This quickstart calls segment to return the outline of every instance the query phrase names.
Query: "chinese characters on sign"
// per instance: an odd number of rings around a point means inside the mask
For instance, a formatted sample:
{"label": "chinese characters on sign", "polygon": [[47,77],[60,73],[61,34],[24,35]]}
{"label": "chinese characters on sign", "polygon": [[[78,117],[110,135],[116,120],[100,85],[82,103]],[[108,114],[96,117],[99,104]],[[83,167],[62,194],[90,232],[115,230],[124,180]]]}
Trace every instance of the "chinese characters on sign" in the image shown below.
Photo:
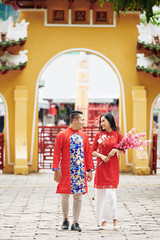
{"label": "chinese characters on sign", "polygon": [[57,10],[53,11],[53,20],[56,21],[64,21],[64,10]]}
{"label": "chinese characters on sign", "polygon": [[82,22],[86,21],[86,12],[84,11],[75,11],[75,21],[78,22]]}
{"label": "chinese characters on sign", "polygon": [[96,26],[113,26],[114,28],[115,20],[115,16],[113,10],[109,4],[110,3],[105,3],[107,4],[105,7],[101,8],[97,2],[97,5],[94,5],[94,9],[92,9],[87,5],[82,8],[82,7],[77,4],[79,3],[75,1],[73,6],[71,7],[73,8],[68,8],[68,5],[67,5],[63,7],[58,7],[54,6],[54,8],[48,8],[47,14],[48,23],[51,24],[68,25],[86,25],[91,26],[89,25]]}
{"label": "chinese characters on sign", "polygon": [[108,23],[107,22],[107,12],[101,11],[97,11],[96,14],[96,22],[99,22],[97,23],[102,22]]}

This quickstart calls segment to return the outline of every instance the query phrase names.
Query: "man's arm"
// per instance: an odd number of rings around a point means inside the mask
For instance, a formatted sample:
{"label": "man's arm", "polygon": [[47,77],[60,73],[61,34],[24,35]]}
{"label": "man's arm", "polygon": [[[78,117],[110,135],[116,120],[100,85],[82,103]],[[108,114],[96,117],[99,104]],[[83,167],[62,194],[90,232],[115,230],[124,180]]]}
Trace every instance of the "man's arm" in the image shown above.
{"label": "man's arm", "polygon": [[53,166],[52,170],[55,171],[55,172],[60,170],[60,163],[61,157],[61,153],[63,146],[63,134],[61,131],[57,136],[55,142],[54,148],[53,159]]}

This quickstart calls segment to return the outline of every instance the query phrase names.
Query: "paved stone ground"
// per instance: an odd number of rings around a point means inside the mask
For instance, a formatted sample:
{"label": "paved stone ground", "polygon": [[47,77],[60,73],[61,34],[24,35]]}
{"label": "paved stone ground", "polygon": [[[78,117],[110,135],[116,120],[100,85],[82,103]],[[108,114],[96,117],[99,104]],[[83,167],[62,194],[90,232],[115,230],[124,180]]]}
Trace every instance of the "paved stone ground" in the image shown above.
{"label": "paved stone ground", "polygon": [[[160,239],[160,174],[147,176],[136,176],[129,174],[120,174],[120,184],[117,190],[118,206],[120,229],[115,231],[112,226],[112,222],[109,222],[106,230],[96,230],[94,205],[95,203],[94,196],[93,179],[89,186],[89,193],[83,196],[83,206],[80,218],[80,226],[83,228],[81,233],[74,232],[70,230],[66,231],[62,231],[61,228],[62,218],[60,204],[60,196],[55,194],[56,188],[56,184],[53,180],[53,173],[50,171],[41,171],[39,174],[33,173],[26,176],[16,175],[0,174],[0,240],[48,240],[59,239],[86,240],[90,239],[95,240],[100,239],[115,240],[143,240],[147,239],[158,240]],[[72,221],[72,212],[70,208],[70,221]],[[72,196],[70,199],[70,205],[72,205]]]}

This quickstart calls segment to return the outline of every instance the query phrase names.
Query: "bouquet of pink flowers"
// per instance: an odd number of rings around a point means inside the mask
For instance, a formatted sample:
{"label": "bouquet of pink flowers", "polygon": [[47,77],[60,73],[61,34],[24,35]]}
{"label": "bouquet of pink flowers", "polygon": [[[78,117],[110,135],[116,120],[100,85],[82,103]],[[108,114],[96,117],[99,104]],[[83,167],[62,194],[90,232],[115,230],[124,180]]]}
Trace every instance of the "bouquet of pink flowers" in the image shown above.
{"label": "bouquet of pink flowers", "polygon": [[149,145],[150,145],[151,141],[152,140],[143,140],[142,138],[146,135],[145,133],[141,133],[137,134],[135,130],[135,128],[131,129],[121,141],[121,142],[118,143],[115,147],[115,148],[119,150],[136,149],[139,151],[143,150],[143,147]]}
{"label": "bouquet of pink flowers", "polygon": [[[151,140],[143,140],[142,138],[146,135],[145,133],[141,133],[137,134],[135,130],[135,128],[131,129],[126,135],[126,136],[114,147],[119,150],[136,149],[139,151],[143,150],[143,147],[151,144]],[[98,139],[98,143],[101,145],[105,143],[102,142],[108,137],[105,134],[101,136],[102,137]],[[92,171],[96,170],[104,161],[102,160]]]}

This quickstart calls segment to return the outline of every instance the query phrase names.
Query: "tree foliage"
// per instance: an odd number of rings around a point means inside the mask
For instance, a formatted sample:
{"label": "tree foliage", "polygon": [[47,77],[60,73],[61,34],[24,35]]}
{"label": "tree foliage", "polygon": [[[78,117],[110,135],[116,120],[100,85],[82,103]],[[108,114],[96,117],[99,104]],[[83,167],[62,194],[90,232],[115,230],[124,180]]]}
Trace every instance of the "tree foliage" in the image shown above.
{"label": "tree foliage", "polygon": [[150,19],[153,15],[153,12],[152,7],[155,5],[160,5],[160,0],[98,0],[100,1],[100,6],[103,6],[104,2],[105,1],[107,1],[113,3],[113,9],[118,15],[120,11],[121,11],[125,13],[127,11],[137,11],[137,10],[144,14],[145,11],[146,17],[148,23]]}

